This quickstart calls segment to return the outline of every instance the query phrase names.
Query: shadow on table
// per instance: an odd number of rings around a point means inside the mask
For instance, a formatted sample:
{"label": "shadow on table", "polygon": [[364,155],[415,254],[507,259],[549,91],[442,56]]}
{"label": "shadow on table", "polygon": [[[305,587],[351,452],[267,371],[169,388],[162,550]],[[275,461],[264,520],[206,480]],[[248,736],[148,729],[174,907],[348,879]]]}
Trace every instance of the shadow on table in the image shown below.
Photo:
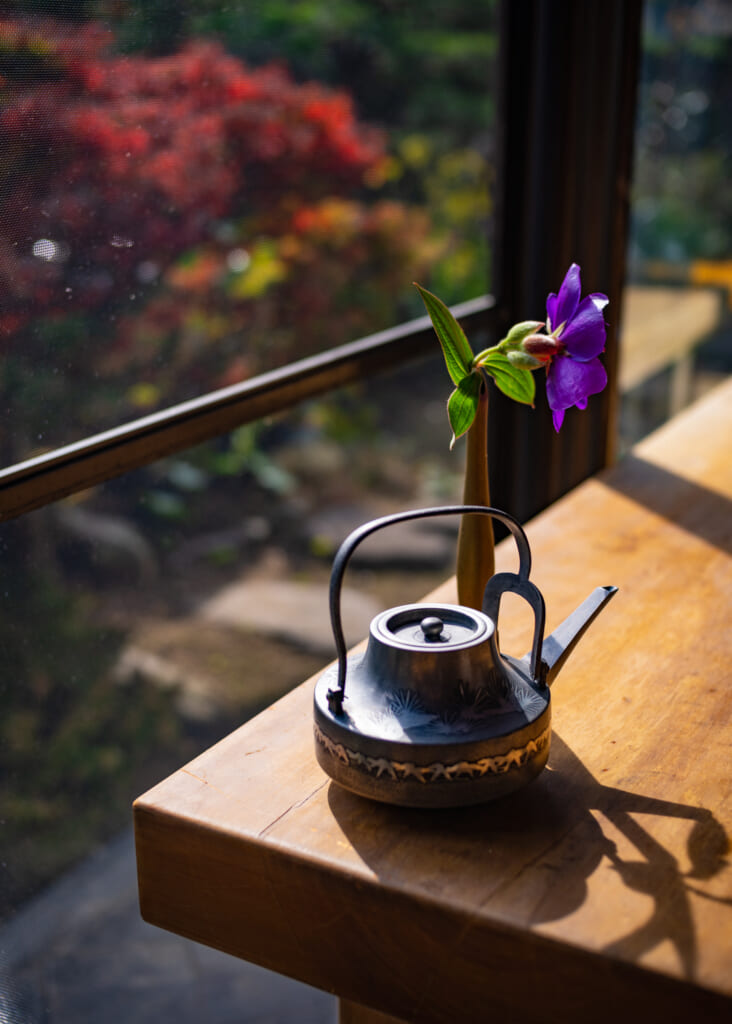
{"label": "shadow on table", "polygon": [[676,525],[728,553],[732,553],[732,501],[722,494],[661,467],[636,455],[626,455],[618,465],[599,477],[603,484],[627,496],[667,519],[671,519]]}
{"label": "shadow on table", "polygon": [[[421,810],[376,804],[351,794],[331,782],[328,799],[333,813],[356,851],[383,882],[403,885],[412,877],[427,892],[441,893],[448,886],[471,906],[488,906],[501,917],[505,912],[529,925],[563,918],[577,910],[588,897],[588,880],[606,857],[626,887],[652,898],[652,912],[642,924],[605,946],[603,950],[633,962],[668,939],[673,943],[686,976],[693,978],[698,954],[689,895],[692,891],[707,899],[718,899],[694,888],[693,881],[711,878],[726,866],[727,836],[710,810],[643,796],[599,784],[559,736],[554,733],[549,767],[533,784],[511,796],[481,806],[448,810]],[[693,821],[686,845],[690,870],[683,872],[676,858],[631,816],[640,814]],[[592,812],[600,812],[638,852],[630,858],[619,853],[615,843],[606,837]],[[458,876],[459,887],[445,880]]]}

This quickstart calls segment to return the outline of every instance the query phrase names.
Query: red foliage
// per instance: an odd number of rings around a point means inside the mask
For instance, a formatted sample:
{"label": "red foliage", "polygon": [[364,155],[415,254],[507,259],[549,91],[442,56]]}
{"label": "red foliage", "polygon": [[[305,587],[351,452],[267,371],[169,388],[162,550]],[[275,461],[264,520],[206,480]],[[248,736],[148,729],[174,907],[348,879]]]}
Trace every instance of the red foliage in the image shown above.
{"label": "red foliage", "polygon": [[[179,385],[222,386],[386,326],[396,317],[395,304],[404,289],[404,282],[423,276],[442,252],[442,243],[433,237],[426,212],[384,200],[369,206],[350,200],[332,197],[298,209],[278,238],[256,239],[251,253],[252,267],[275,271],[253,294],[247,287],[259,271],[231,269],[226,252],[217,246],[201,246],[190,261],[170,267],[144,310],[119,317],[114,339],[96,363],[103,374],[125,373],[152,383],[169,398],[183,399]],[[267,256],[258,264],[259,245]],[[155,359],[153,355],[165,352],[165,358]],[[243,353],[241,339],[247,339]]]}
{"label": "red foliage", "polygon": [[158,58],[109,55],[110,35],[94,24],[71,28],[55,22],[0,19],[0,134],[3,140],[0,170],[0,335],[7,338],[39,315],[60,315],[121,302],[160,273],[188,248],[211,238],[212,225],[222,218],[266,212],[263,222],[270,232],[287,225],[296,206],[354,188],[383,159],[382,138],[356,123],[349,97],[313,84],[297,85],[281,66],[252,70],[212,42],[195,41],[175,56]]}

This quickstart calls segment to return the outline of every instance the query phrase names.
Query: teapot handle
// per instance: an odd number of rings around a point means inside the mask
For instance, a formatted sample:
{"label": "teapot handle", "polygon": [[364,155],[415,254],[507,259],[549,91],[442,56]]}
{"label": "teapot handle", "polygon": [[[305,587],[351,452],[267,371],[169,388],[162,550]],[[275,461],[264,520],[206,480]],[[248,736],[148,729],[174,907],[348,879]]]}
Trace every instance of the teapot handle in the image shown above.
{"label": "teapot handle", "polygon": [[[528,601],[535,613],[535,626],[531,665],[532,676],[536,679],[539,670],[544,628],[544,602],[541,594],[529,578],[531,566],[531,555],[527,537],[522,527],[512,516],[496,508],[480,505],[450,505],[407,511],[375,519],[357,528],[343,541],[335,556],[331,575],[329,600],[331,621],[338,661],[337,686],[327,692],[329,707],[334,714],[340,714],[343,709],[347,663],[347,652],[341,617],[341,592],[343,578],[347,564],[358,545],[367,537],[382,528],[406,521],[449,515],[482,514],[488,515],[504,524],[512,534],[518,548],[519,560],[519,574],[501,573],[487,582],[482,610],[496,621],[501,594],[507,590],[518,593]],[[495,611],[494,615],[487,611],[487,602]]]}
{"label": "teapot handle", "polygon": [[497,626],[501,595],[506,592],[515,593],[524,598],[534,611],[534,631],[530,661],[530,670],[532,681],[538,685],[545,685],[548,667],[542,656],[545,621],[545,604],[543,596],[535,584],[522,574],[520,569],[518,574],[502,573],[494,575],[486,585],[481,609]]}

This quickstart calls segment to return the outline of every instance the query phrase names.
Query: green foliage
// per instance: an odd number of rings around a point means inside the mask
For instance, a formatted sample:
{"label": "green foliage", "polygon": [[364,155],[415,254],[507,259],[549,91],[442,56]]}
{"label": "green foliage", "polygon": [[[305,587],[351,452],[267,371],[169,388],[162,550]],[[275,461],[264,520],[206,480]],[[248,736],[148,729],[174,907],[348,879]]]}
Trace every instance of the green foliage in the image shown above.
{"label": "green foliage", "polygon": [[435,229],[446,241],[446,250],[431,269],[430,283],[433,290],[452,302],[484,293],[489,288],[490,266],[491,170],[488,162],[479,148],[461,146],[443,151],[439,141],[426,135],[416,136],[410,134],[398,144],[397,153],[407,167],[411,141],[416,138],[422,139],[426,157],[415,192],[427,206]]}
{"label": "green foliage", "polygon": [[453,433],[450,447],[470,428],[476,416],[483,375],[491,376],[500,390],[510,398],[521,403],[533,405],[535,393],[535,383],[531,372],[509,360],[502,350],[506,344],[519,344],[522,339],[536,329],[537,322],[526,321],[512,327],[505,340],[474,357],[467,338],[447,306],[436,296],[415,284],[424,302],[440,343],[449,375],[457,387],[448,400],[448,417]]}
{"label": "green foliage", "polygon": [[689,152],[671,155],[664,161],[648,160],[639,167],[635,187],[637,197],[632,214],[634,244],[646,260],[689,261],[696,259],[727,259],[732,248],[732,180],[729,154],[720,149],[715,151]]}
{"label": "green foliage", "polygon": [[535,394],[535,381],[531,372],[512,364],[504,354],[499,352],[490,352],[481,361],[481,366],[495,381],[499,389],[510,398],[523,404],[533,405]]}
{"label": "green foliage", "polygon": [[[129,4],[112,24],[124,47],[131,50],[167,48],[171,53],[192,38],[213,37],[253,66],[284,61],[300,81],[316,80],[346,89],[354,99],[359,116],[388,130],[391,160],[383,178],[376,177],[369,183],[390,197],[426,206],[437,233],[448,243],[429,274],[430,286],[452,302],[490,289],[489,202],[490,170],[485,154],[494,120],[494,93],[491,82],[497,49],[496,0],[457,0],[448,4],[438,0],[380,0],[272,0],[265,4],[200,0],[195,4],[175,4],[175,12],[169,12],[170,0],[154,0],[144,5]],[[425,148],[425,158],[417,165],[408,157],[417,136]]]}
{"label": "green foliage", "polygon": [[448,417],[453,433],[450,445],[451,450],[457,439],[469,430],[476,416],[480,393],[483,382],[480,373],[472,372],[462,379],[448,400]]}
{"label": "green foliage", "polygon": [[639,94],[637,141],[632,205],[631,255],[640,272],[657,273],[646,265],[653,261],[663,277],[663,266],[701,260],[727,260],[732,249],[732,121],[728,115],[732,96],[732,79],[728,73],[732,59],[732,37],[724,28],[728,14],[720,4],[690,4],[684,0],[654,0],[645,7],[644,56]]}
{"label": "green foliage", "polygon": [[152,488],[143,494],[141,500],[143,508],[147,509],[154,515],[162,519],[174,522],[184,521],[187,514],[186,502],[179,495],[169,490],[158,488]]}
{"label": "green foliage", "polygon": [[454,383],[458,385],[473,370],[473,354],[469,343],[462,329],[444,303],[435,295],[415,283],[425,305],[438,337],[449,374]]}
{"label": "green foliage", "polygon": [[341,448],[358,448],[366,442],[372,444],[376,442],[378,434],[375,410],[363,388],[358,383],[345,391],[337,391],[327,395],[307,407],[306,425],[317,434],[337,444]]}
{"label": "green foliage", "polygon": [[207,459],[210,468],[217,474],[238,477],[245,473],[249,473],[263,489],[279,496],[291,493],[297,484],[291,474],[278,465],[261,444],[262,433],[266,431],[266,425],[259,423],[245,425],[236,429],[227,437],[225,449],[214,453]]}
{"label": "green foliage", "polygon": [[94,624],[94,600],[63,584],[49,572],[32,571],[22,553],[27,550],[30,532],[27,520],[4,525],[0,546],[4,582],[0,634],[3,672],[0,681],[0,816],[3,826],[3,883],[0,887],[0,915],[63,868],[123,821],[135,792],[134,778],[140,759],[180,749],[177,717],[171,710],[173,695],[148,686],[136,685],[123,689],[109,678],[123,640],[123,633]]}
{"label": "green foliage", "polygon": [[496,52],[495,0],[408,0],[396,3],[384,0],[269,0],[265,3],[206,1],[184,4],[163,0],[150,0],[144,4],[126,5],[114,27],[130,50],[167,45],[172,51],[191,36],[217,36],[229,50],[256,65],[284,59],[302,81],[311,79],[347,87],[354,96],[360,117],[411,130],[419,129],[444,138],[450,147],[464,145],[493,120],[493,98],[487,86]]}

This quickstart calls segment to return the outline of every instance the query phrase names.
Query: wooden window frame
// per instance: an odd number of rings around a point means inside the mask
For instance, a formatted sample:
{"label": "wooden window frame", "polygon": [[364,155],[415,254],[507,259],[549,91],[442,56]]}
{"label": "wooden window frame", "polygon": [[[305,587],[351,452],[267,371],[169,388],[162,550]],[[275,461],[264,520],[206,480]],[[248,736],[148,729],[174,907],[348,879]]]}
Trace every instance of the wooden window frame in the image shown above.
{"label": "wooden window frame", "polygon": [[[255,377],[241,383],[174,406],[15,465],[0,471],[0,521],[7,520],[69,495],[231,431],[241,425],[283,411],[303,401],[417,359],[434,350],[434,332],[426,316]],[[487,329],[495,303],[489,295],[452,307],[468,330]]]}

